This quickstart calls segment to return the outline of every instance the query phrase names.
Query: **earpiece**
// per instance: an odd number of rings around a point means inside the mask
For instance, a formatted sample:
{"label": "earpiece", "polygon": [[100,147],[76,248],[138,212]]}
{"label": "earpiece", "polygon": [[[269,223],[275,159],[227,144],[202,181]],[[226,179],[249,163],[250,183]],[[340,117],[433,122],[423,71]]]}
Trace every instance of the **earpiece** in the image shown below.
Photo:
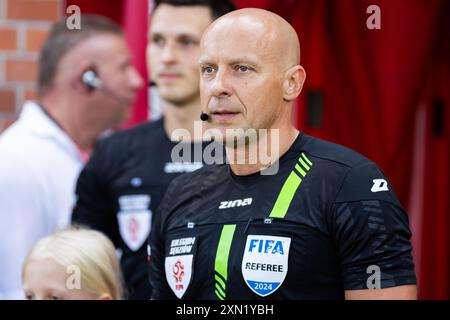
{"label": "earpiece", "polygon": [[91,67],[86,69],[81,76],[81,82],[85,85],[88,92],[92,92],[97,89],[113,99],[118,101],[122,104],[131,105],[133,101],[128,97],[118,94],[113,90],[107,87],[107,82],[103,82],[99,77],[95,67]]}
{"label": "earpiece", "polygon": [[102,83],[101,79],[98,78],[95,68],[88,68],[82,75],[81,81],[87,87],[88,91],[92,91],[101,87]]}

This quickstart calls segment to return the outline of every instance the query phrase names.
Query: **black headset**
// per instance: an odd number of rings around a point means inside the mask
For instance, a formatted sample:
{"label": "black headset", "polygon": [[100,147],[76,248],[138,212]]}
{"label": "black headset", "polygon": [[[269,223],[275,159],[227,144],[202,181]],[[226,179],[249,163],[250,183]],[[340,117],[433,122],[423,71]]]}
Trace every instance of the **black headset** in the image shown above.
{"label": "black headset", "polygon": [[200,115],[200,120],[203,121],[208,121],[209,117],[210,116],[206,113],[205,113],[202,111]]}

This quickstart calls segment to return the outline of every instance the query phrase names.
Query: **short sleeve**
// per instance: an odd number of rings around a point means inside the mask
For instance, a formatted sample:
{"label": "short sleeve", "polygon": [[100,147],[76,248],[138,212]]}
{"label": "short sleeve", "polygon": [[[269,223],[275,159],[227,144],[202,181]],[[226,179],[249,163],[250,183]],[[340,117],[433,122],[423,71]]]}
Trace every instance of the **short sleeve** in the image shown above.
{"label": "short sleeve", "polygon": [[380,288],[385,288],[416,283],[410,238],[411,234],[407,214],[400,204],[387,179],[378,167],[369,161],[350,170],[345,179],[331,208],[331,228],[340,261],[344,290],[367,289],[372,275],[379,271]]}

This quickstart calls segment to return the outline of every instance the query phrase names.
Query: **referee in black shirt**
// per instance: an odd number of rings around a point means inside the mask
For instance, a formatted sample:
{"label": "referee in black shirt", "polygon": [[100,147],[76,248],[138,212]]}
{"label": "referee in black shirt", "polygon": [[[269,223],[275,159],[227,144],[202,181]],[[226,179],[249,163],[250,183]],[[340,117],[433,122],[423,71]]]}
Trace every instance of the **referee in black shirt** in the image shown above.
{"label": "referee in black shirt", "polygon": [[[200,88],[203,112],[207,115],[208,122],[223,138],[229,164],[209,166],[175,179],[169,187],[154,223],[150,239],[150,277],[155,299],[369,299],[416,299],[416,281],[412,259],[408,218],[386,177],[372,161],[347,148],[300,133],[291,123],[293,101],[300,94],[305,78],[305,71],[300,65],[300,45],[294,29],[280,17],[262,9],[242,9],[221,17],[208,28],[201,40],[200,69]],[[270,150],[267,162],[253,156],[262,150]],[[245,162],[233,161],[240,152]],[[256,138],[245,135],[256,129]]]}
{"label": "referee in black shirt", "polygon": [[[162,99],[164,114],[162,119],[119,132],[97,144],[94,154],[80,175],[76,190],[78,200],[71,219],[73,223],[82,224],[104,232],[122,252],[121,265],[129,299],[150,299],[151,291],[147,276],[147,242],[155,212],[171,180],[179,175],[193,171],[203,166],[202,159],[196,159],[194,152],[188,161],[180,162],[172,158],[172,151],[178,142],[170,140],[172,133],[179,128],[192,134],[194,129],[193,121],[197,120],[200,112],[199,79],[197,64],[199,53],[199,44],[202,33],[214,19],[234,9],[233,4],[229,1],[197,0],[157,0],[153,9],[147,54],[152,80],[156,83],[158,92]],[[194,142],[190,147],[194,150],[198,147],[202,148],[206,146],[199,141],[196,147]]]}

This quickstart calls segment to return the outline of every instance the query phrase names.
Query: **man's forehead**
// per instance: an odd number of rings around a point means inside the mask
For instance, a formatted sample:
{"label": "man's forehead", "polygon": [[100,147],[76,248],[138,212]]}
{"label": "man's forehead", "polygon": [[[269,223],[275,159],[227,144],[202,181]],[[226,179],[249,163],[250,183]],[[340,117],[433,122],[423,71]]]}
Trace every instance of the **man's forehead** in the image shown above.
{"label": "man's forehead", "polygon": [[200,34],[200,36],[203,32],[212,21],[209,7],[203,6],[173,6],[165,4],[161,4],[156,10],[151,18],[150,34],[159,33],[159,34],[178,35],[183,33],[195,35]]}
{"label": "man's forehead", "polygon": [[271,52],[268,40],[267,38],[255,36],[250,32],[238,32],[231,30],[227,32],[223,32],[209,33],[206,37],[202,39],[201,48],[201,59],[210,60],[220,60],[228,62],[233,61],[245,61],[257,63],[263,58]]}
{"label": "man's forehead", "polygon": [[199,59],[199,64],[205,64],[212,63],[216,64],[218,63],[231,64],[240,63],[259,64],[262,58],[261,55],[243,50],[236,51],[231,50],[227,51],[219,50],[212,51],[202,50]]}
{"label": "man's forehead", "polygon": [[204,37],[206,41],[213,41],[216,39],[221,39],[220,41],[233,38],[233,39],[237,38],[246,39],[247,41],[252,40],[264,39],[265,37],[270,36],[271,32],[263,22],[256,20],[248,19],[244,17],[237,19],[228,19],[218,20],[205,32]]}
{"label": "man's forehead", "polygon": [[174,26],[176,27],[168,28],[156,28],[152,29],[148,32],[150,37],[154,37],[157,35],[170,38],[171,37],[176,38],[187,37],[200,38],[202,34],[202,32],[198,30],[189,30],[186,28],[178,27]]}
{"label": "man's forehead", "polygon": [[268,49],[268,45],[273,37],[272,31],[259,22],[246,19],[230,20],[217,21],[213,26],[207,29],[203,36],[201,43],[202,47],[210,49],[213,48],[219,48],[219,50],[223,50],[230,49],[235,50],[244,49],[250,52],[260,52]]}

